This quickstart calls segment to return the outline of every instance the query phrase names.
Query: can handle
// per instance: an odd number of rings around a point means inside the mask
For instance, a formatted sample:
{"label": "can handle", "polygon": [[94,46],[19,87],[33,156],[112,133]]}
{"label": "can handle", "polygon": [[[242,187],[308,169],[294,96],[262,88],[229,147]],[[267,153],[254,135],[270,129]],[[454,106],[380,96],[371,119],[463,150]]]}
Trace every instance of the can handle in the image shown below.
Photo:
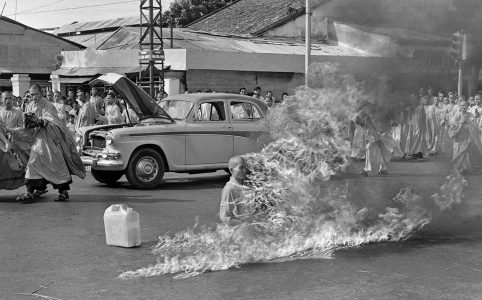
{"label": "can handle", "polygon": [[115,204],[111,206],[111,210],[114,211],[127,211],[128,209],[128,207],[124,204]]}

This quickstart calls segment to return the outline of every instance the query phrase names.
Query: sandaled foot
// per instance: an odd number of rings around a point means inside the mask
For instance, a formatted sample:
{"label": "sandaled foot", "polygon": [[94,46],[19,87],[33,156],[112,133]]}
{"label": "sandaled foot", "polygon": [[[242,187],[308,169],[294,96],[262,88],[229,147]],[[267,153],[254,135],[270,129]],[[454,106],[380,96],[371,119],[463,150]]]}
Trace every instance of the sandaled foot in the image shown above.
{"label": "sandaled foot", "polygon": [[388,174],[388,171],[386,170],[380,170],[379,169],[378,174],[386,174],[384,175]]}
{"label": "sandaled foot", "polygon": [[26,192],[26,193],[17,197],[16,200],[22,203],[23,204],[28,204],[33,203],[36,198],[33,193]]}
{"label": "sandaled foot", "polygon": [[48,192],[48,190],[46,189],[42,190],[36,190],[33,194],[35,198],[38,197],[39,197],[44,194]]}
{"label": "sandaled foot", "polygon": [[53,200],[57,202],[62,202],[69,201],[69,196],[68,192],[61,192],[63,193],[59,193],[59,195]]}
{"label": "sandaled foot", "polygon": [[363,169],[360,173],[361,175],[367,177],[368,176],[368,172],[364,170]]}

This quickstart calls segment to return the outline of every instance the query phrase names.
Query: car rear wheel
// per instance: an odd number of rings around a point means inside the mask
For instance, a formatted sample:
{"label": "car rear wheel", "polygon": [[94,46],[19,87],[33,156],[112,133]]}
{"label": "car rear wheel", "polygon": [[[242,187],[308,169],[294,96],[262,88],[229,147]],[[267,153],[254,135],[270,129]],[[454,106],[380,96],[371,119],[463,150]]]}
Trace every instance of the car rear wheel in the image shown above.
{"label": "car rear wheel", "polygon": [[162,157],[156,150],[149,148],[137,150],[132,156],[126,171],[126,177],[130,184],[139,189],[149,189],[158,186],[162,181],[164,174],[164,165]]}
{"label": "car rear wheel", "polygon": [[122,171],[112,171],[94,170],[95,169],[91,170],[91,173],[95,180],[102,183],[109,185],[115,185],[118,180],[123,176],[124,172]]}

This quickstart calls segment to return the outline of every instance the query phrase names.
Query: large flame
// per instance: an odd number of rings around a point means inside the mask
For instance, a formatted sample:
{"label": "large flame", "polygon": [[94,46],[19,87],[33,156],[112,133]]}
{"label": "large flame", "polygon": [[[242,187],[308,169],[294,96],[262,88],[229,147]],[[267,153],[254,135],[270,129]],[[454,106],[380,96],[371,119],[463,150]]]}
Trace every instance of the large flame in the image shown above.
{"label": "large flame", "polygon": [[[324,79],[322,89],[301,89],[284,103],[271,110],[266,123],[273,139],[261,152],[243,155],[249,171],[246,184],[250,189],[243,193],[240,200],[247,212],[240,223],[234,226],[216,225],[211,227],[195,225],[192,229],[161,237],[151,253],[159,257],[157,264],[148,267],[122,273],[119,277],[126,278],[153,276],[164,274],[177,274],[175,278],[182,278],[197,275],[207,271],[224,270],[249,263],[311,258],[329,258],[337,249],[384,241],[396,241],[408,238],[431,220],[431,215],[422,205],[422,199],[409,188],[402,189],[393,199],[393,207],[387,207],[384,212],[374,217],[368,215],[368,208],[359,208],[347,197],[347,187],[333,181],[327,183],[332,176],[348,165],[349,148],[345,133],[348,118],[367,101],[371,98],[350,75],[344,74],[332,65],[322,65],[317,69]],[[442,211],[460,202],[465,181],[459,174],[451,175],[438,193],[432,196]],[[382,122],[389,118],[383,114],[376,117]]]}

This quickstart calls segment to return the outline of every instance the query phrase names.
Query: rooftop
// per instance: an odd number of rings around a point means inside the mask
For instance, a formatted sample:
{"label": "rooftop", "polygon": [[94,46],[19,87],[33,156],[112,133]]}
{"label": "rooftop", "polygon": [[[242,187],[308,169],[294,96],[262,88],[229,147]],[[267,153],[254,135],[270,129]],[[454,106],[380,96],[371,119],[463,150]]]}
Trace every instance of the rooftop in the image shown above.
{"label": "rooftop", "polygon": [[305,10],[304,0],[240,0],[224,7],[188,25],[187,28],[194,31],[204,32],[214,34],[229,36],[258,36],[275,26],[280,25],[290,20],[303,14]]}

